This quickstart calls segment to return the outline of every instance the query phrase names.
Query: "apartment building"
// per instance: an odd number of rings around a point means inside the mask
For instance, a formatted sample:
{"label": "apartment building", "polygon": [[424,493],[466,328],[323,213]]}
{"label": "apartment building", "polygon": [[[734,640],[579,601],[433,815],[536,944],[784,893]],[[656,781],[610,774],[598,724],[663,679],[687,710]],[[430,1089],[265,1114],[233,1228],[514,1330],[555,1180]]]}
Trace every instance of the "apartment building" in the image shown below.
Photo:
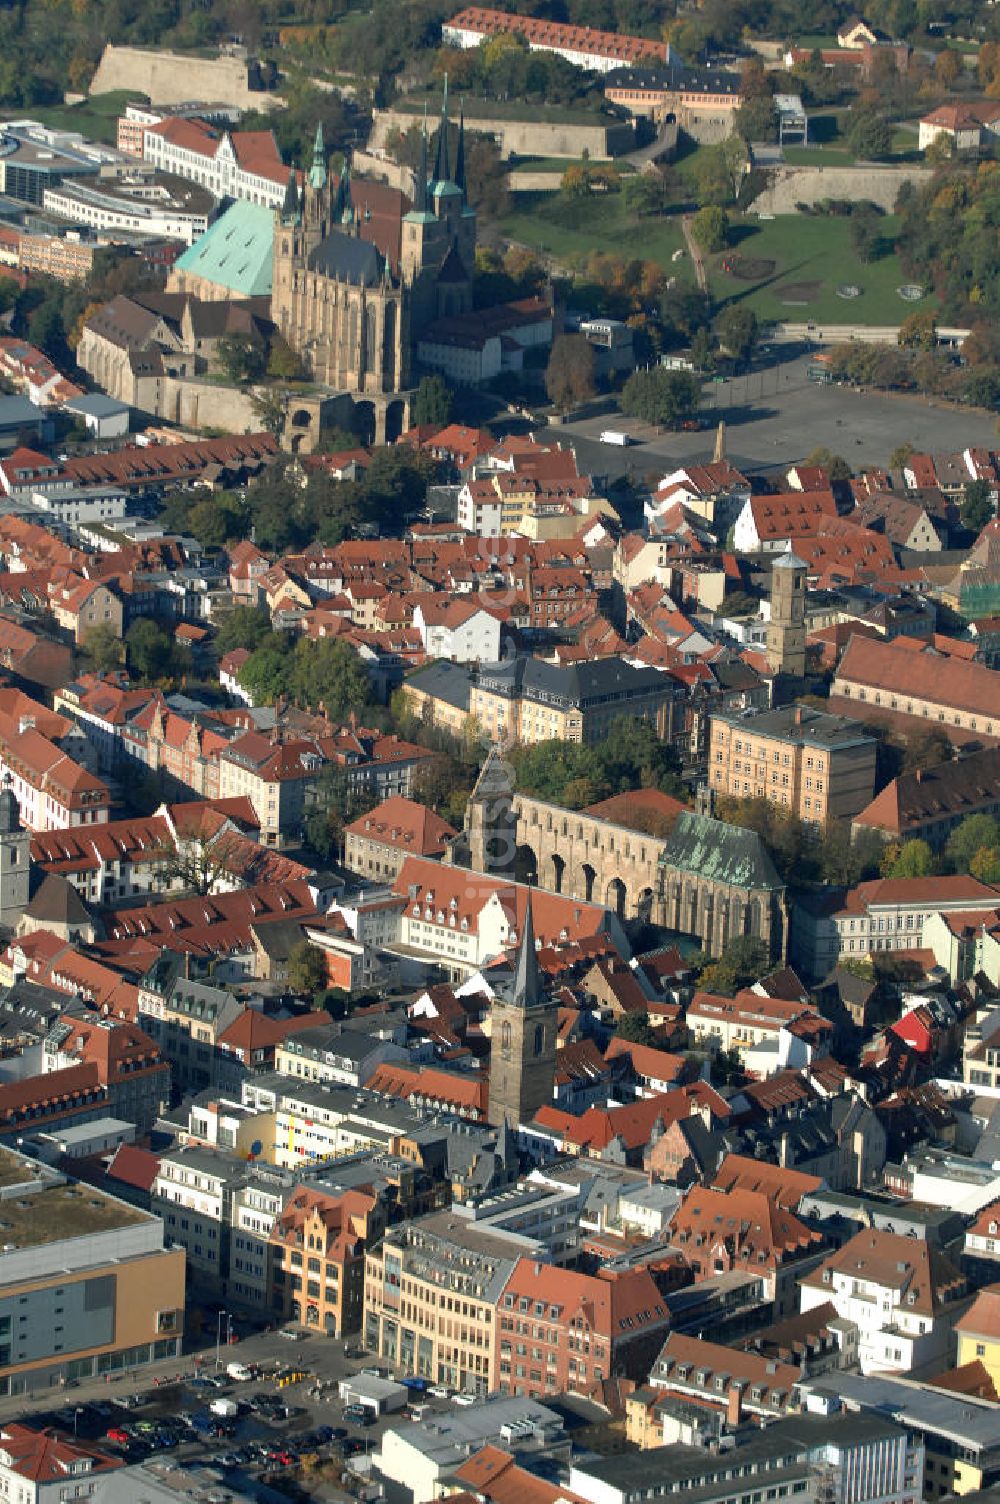
{"label": "apartment building", "polygon": [[4,1189],[5,1246],[0,1254],[0,1394],[19,1395],[94,1376],[132,1370],[149,1362],[179,1356],[185,1305],[185,1258],[181,1248],[164,1248],[164,1229],[161,1220],[4,1147],[0,1159]]}
{"label": "apartment building", "polygon": [[612,1376],[637,1379],[645,1374],[670,1322],[669,1312],[647,1268],[587,1275],[522,1257],[517,1262],[498,1304],[498,1381],[501,1391],[535,1398],[567,1392],[587,1393]]}
{"label": "apartment building", "polygon": [[364,1345],[403,1373],[414,1373],[456,1389],[484,1396],[499,1385],[497,1304],[514,1271],[519,1251],[517,1241],[458,1220],[450,1212],[439,1212],[387,1230],[379,1247],[367,1254],[365,1278]]}
{"label": "apartment building", "polygon": [[792,963],[803,976],[818,978],[827,976],[842,958],[861,958],[877,952],[918,950],[928,946],[925,931],[933,916],[955,916],[977,925],[978,917],[989,925],[1000,904],[1000,890],[967,875],[946,875],[932,878],[874,879],[846,891],[830,890],[800,899],[793,912],[790,949]]}
{"label": "apartment building", "polygon": [[212,126],[200,119],[171,116],[142,129],[142,158],[159,170],[199,183],[216,197],[243,200],[273,208],[280,208],[288,187],[289,170],[283,162],[272,131],[231,131]]}
{"label": "apartment building", "polygon": [[928,646],[916,651],[902,639],[886,642],[857,635],[851,636],[830,689],[831,709],[861,718],[888,721],[905,731],[931,726],[941,729],[956,744],[972,741],[992,743],[1000,739],[1000,685],[997,674],[985,665],[944,655]]}
{"label": "apartment building", "polygon": [[859,1333],[858,1358],[862,1374],[935,1374],[951,1366],[954,1322],[966,1291],[966,1280],[937,1247],[925,1241],[874,1229],[864,1229],[800,1281],[801,1310],[805,1312],[832,1301],[840,1317],[856,1324]]}
{"label": "apartment building", "polygon": [[397,876],[408,855],[439,859],[458,832],[425,805],[397,796],[384,801],[344,827],[344,865],[359,875],[379,881],[390,881]]}
{"label": "apartment building", "polygon": [[675,686],[670,677],[653,668],[637,667],[619,658],[600,659],[564,667],[521,655],[497,664],[482,664],[470,690],[469,712],[488,736],[497,741],[514,741],[528,745],[554,739],[594,745],[606,735],[614,718],[625,716],[651,720],[662,737],[670,734],[670,706],[675,696]]}
{"label": "apartment building", "polygon": [[686,1013],[687,1027],[696,1042],[722,1052],[734,1051],[741,1055],[759,1045],[775,1044],[781,1033],[803,1020],[814,1020],[820,1028],[824,1022],[810,1004],[763,996],[748,988],[740,991],[733,998],[702,992],[695,993]]}
{"label": "apartment building", "polygon": [[649,1374],[649,1384],[655,1391],[711,1408],[721,1408],[736,1426],[747,1416],[764,1420],[782,1416],[798,1408],[797,1386],[801,1376],[800,1367],[674,1331],[668,1335]]}
{"label": "apartment building", "polygon": [[135,1124],[139,1135],[149,1132],[170,1096],[171,1067],[153,1040],[137,1026],[124,1020],[96,1015],[63,1014],[45,1036],[41,1050],[44,1073],[60,1072],[83,1063],[96,1065],[99,1084],[107,1091],[109,1111],[115,1116]]}
{"label": "apartment building", "polygon": [[780,1320],[798,1309],[798,1285],[803,1276],[820,1262],[825,1242],[821,1234],[761,1192],[738,1189],[724,1191],[694,1186],[674,1213],[670,1228],[670,1241],[682,1254],[698,1281],[733,1271],[753,1272],[763,1280],[766,1297],[773,1303],[775,1318]]}
{"label": "apartment building", "polygon": [[270,1239],[273,1255],[273,1306],[280,1319],[290,1320],[307,1330],[338,1337],[360,1332],[363,1318],[366,1249],[381,1236],[385,1225],[384,1207],[375,1195],[355,1189],[336,1196],[318,1188],[300,1186],[291,1195],[274,1225]]}
{"label": "apartment building", "polygon": [[623,66],[641,63],[663,65],[671,61],[671,50],[667,43],[628,34],[599,31],[587,26],[577,26],[470,5],[442,26],[442,40],[446,46],[469,49],[478,48],[491,37],[508,34],[523,38],[530,50],[555,53],[581,69],[606,73]]}
{"label": "apartment building", "polygon": [[836,820],[852,818],[870,802],[874,788],[877,741],[861,723],[796,705],[752,714],[714,714],[711,719],[709,774],[712,791],[733,797],[757,797],[789,809],[807,824],[821,828]]}
{"label": "apartment building", "polygon": [[852,820],[853,831],[872,830],[895,842],[921,838],[936,849],[942,848],[950,834],[965,818],[978,813],[1000,815],[1000,748],[989,748],[960,758],[898,775]]}
{"label": "apartment building", "polygon": [[70,719],[48,710],[17,690],[0,690],[0,781],[7,782],[17,800],[22,822],[34,832],[103,823],[109,819],[110,794],[105,782],[76,759],[87,754],[86,741]]}

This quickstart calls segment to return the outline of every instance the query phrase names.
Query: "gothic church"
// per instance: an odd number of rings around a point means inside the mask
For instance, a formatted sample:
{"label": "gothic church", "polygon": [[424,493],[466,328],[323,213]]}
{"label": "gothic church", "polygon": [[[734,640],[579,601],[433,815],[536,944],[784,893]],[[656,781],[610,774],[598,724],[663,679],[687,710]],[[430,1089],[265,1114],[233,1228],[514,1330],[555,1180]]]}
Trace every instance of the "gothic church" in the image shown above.
{"label": "gothic church", "polygon": [[455,165],[451,167],[446,85],[433,176],[428,174],[428,136],[424,123],[413,206],[404,212],[406,200],[396,194],[399,218],[388,234],[375,235],[346,166],[336,182],[329,177],[321,127],[317,132],[311,167],[300,191],[294,172],[275,223],[272,288],[272,318],[291,347],[300,354],[314,380],[372,403],[383,415],[388,398],[404,397],[413,380],[414,352],[420,333],[435,320],[471,311],[477,218],[466,197],[464,119],[459,124]]}

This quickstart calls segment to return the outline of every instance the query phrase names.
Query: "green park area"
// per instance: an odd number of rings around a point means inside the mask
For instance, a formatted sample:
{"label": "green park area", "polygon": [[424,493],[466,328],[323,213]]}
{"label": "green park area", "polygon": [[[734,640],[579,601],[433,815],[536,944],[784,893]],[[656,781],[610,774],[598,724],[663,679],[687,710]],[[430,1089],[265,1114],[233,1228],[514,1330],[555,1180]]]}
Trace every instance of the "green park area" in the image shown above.
{"label": "green park area", "polygon": [[25,113],[54,129],[79,132],[86,137],[110,145],[115,144],[117,137],[117,119],[123,113],[127,103],[133,103],[145,99],[132,90],[117,90],[87,98],[80,103],[71,105],[33,106]]}
{"label": "green park area", "polygon": [[891,246],[897,226],[896,218],[886,215],[878,221],[883,253],[863,264],[852,247],[849,219],[829,216],[786,215],[763,221],[749,215],[733,222],[730,248],[708,259],[711,293],[718,303],[743,303],[753,309],[760,320],[896,325],[914,311],[933,305],[931,297],[908,303],[896,290],[908,281]]}
{"label": "green park area", "polygon": [[505,238],[545,252],[570,266],[595,251],[624,258],[654,261],[676,278],[690,282],[694,274],[687,254],[674,263],[671,256],[686,245],[679,217],[641,217],[629,211],[621,192],[595,193],[581,199],[568,200],[562,194],[518,194],[511,209],[498,224]]}

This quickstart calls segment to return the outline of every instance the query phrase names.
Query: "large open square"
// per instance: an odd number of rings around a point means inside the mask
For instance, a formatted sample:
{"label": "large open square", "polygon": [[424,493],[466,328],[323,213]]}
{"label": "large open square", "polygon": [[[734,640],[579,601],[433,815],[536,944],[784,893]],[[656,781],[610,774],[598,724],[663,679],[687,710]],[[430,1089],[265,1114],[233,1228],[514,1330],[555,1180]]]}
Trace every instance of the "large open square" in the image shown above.
{"label": "large open square", "polygon": [[995,446],[997,418],[978,409],[965,409],[917,396],[811,384],[806,377],[811,357],[803,355],[751,374],[705,385],[702,412],[704,427],[698,432],[659,432],[638,422],[615,415],[614,425],[632,434],[634,443],[625,449],[599,443],[599,433],[610,425],[608,414],[564,425],[563,431],[577,449],[581,466],[612,477],[630,473],[638,478],[677,463],[710,459],[718,420],[727,422],[727,453],[733,464],[750,471],[784,470],[820,446],[844,457],[854,470],[863,465],[884,465],[893,450],[906,442],[926,451],[953,451],[968,445]]}

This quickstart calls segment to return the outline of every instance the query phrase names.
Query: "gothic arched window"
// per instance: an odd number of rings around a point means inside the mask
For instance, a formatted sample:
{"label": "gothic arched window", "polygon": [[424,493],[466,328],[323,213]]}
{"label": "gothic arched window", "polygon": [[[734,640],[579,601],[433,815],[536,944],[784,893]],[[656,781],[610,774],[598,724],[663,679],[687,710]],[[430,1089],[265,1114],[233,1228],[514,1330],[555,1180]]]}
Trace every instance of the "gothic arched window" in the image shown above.
{"label": "gothic arched window", "polygon": [[505,1051],[509,1051],[512,1047],[512,1028],[509,1021],[504,1021],[501,1030],[501,1048]]}
{"label": "gothic arched window", "polygon": [[534,1054],[539,1057],[543,1051],[544,1045],[544,1027],[540,1024],[535,1027],[534,1042]]}

